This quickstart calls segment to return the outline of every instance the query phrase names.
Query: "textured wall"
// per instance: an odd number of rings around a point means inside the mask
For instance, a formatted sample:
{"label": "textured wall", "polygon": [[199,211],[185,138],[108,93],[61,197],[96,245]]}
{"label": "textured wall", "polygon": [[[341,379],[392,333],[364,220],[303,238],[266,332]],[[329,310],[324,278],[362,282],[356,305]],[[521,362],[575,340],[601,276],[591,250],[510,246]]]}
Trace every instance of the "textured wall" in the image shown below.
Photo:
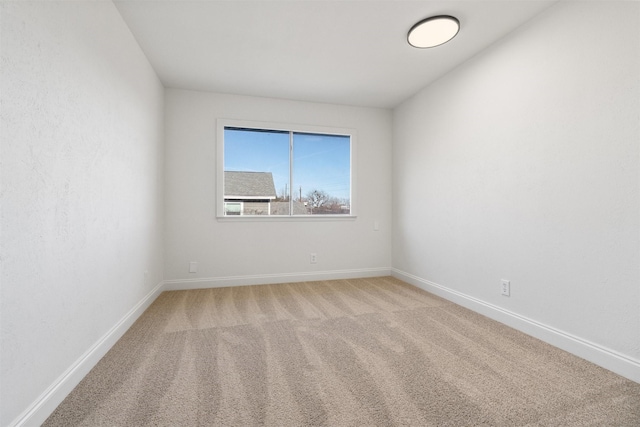
{"label": "textured wall", "polygon": [[7,426],[162,280],[162,139],[163,87],[111,2],[19,2],[1,2],[2,124],[1,315],[2,328],[0,425]]}
{"label": "textured wall", "polygon": [[[401,105],[394,114],[394,229],[394,268],[513,312],[639,362],[640,358],[640,272],[640,184],[638,179],[640,128],[640,4],[631,2],[562,2]],[[500,296],[500,279],[511,279],[511,298]]]}
{"label": "textured wall", "polygon": [[[258,276],[356,269],[389,268],[391,260],[391,195],[390,190],[391,114],[389,110],[361,108],[169,89],[166,93],[166,174],[167,183],[165,199],[166,229],[166,249],[165,280],[218,278],[233,276]],[[225,222],[216,220],[216,122],[217,118],[312,125],[355,129],[357,133],[357,190],[358,218],[354,220],[326,221],[291,221]],[[195,274],[188,274],[188,261],[199,261],[199,271]],[[311,252],[317,253],[318,263],[311,265],[308,258]],[[376,219],[380,226],[379,232],[372,229]]]}

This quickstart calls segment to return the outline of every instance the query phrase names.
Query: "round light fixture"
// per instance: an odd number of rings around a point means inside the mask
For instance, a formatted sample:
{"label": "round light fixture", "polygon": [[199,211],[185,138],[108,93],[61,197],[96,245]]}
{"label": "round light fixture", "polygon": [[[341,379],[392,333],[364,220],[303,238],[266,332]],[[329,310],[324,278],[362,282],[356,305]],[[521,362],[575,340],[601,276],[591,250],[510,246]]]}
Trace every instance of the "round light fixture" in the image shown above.
{"label": "round light fixture", "polygon": [[409,44],[417,48],[429,48],[441,45],[449,41],[455,37],[460,28],[460,23],[455,17],[447,15],[440,15],[427,18],[415,24],[408,32],[407,39]]}

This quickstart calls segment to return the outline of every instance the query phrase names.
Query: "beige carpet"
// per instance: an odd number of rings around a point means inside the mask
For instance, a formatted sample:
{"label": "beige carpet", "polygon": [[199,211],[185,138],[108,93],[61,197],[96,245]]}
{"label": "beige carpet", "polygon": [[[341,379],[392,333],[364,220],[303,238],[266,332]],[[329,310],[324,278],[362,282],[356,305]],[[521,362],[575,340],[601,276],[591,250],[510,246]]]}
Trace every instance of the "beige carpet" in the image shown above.
{"label": "beige carpet", "polygon": [[433,295],[390,277],[183,291],[164,292],[46,421],[45,426],[254,426],[258,425],[283,426],[640,426],[640,385]]}

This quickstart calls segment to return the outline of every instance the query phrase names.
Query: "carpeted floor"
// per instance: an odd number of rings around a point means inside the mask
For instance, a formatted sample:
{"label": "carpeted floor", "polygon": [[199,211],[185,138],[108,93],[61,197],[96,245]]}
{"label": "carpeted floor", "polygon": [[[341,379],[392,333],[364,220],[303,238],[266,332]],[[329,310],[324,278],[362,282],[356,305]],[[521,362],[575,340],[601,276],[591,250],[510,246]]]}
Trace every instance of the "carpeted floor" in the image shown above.
{"label": "carpeted floor", "polygon": [[44,426],[257,426],[475,426],[640,426],[640,385],[484,317],[390,277],[375,278],[164,292],[45,422]]}

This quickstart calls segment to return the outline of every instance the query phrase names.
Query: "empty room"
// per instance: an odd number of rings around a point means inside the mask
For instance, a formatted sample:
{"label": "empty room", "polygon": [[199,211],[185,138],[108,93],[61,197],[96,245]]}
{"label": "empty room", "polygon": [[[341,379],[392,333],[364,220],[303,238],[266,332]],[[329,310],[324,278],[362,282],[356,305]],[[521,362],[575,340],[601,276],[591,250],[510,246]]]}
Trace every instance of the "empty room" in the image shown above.
{"label": "empty room", "polygon": [[190,0],[0,1],[0,426],[322,426],[571,426],[640,426],[640,3],[634,1]]}

